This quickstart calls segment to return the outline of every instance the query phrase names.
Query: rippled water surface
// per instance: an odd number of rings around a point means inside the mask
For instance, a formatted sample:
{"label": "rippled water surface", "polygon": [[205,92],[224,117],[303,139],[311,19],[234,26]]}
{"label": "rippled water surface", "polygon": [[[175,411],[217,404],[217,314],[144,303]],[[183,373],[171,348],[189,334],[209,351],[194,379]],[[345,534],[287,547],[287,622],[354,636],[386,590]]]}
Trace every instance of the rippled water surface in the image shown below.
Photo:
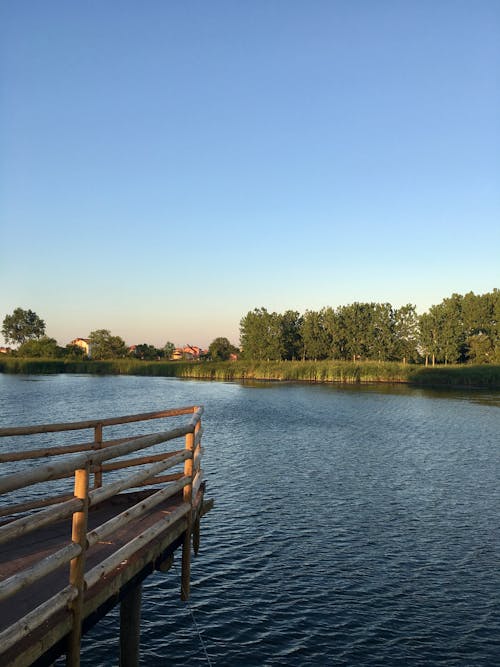
{"label": "rippled water surface", "polygon": [[[150,577],[144,584],[141,665],[360,665],[500,665],[500,525],[499,394],[476,392],[434,392],[398,387],[339,387],[322,385],[210,383],[157,378],[69,376],[0,376],[0,423],[11,425],[119,415],[195,403],[205,404],[204,435],[207,495],[215,498],[215,508],[202,522],[202,549],[192,568],[192,595],[190,605],[178,601],[179,569]],[[83,665],[117,665],[117,615],[114,611],[88,634],[84,641]]]}

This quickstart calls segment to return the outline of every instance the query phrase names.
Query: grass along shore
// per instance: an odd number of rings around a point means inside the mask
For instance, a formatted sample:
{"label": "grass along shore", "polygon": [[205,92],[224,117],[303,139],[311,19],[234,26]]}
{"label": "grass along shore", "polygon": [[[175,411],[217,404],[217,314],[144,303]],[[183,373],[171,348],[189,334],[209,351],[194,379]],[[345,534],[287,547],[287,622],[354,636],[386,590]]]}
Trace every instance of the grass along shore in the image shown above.
{"label": "grass along shore", "polygon": [[152,362],[129,359],[102,360],[32,359],[12,357],[0,358],[0,372],[24,374],[50,374],[59,373],[158,376],[227,381],[241,380],[288,381],[355,383],[404,383],[421,386],[483,387],[500,390],[500,365],[443,365],[432,367],[392,362],[302,361],[252,361],[220,362],[179,362],[157,361]]}

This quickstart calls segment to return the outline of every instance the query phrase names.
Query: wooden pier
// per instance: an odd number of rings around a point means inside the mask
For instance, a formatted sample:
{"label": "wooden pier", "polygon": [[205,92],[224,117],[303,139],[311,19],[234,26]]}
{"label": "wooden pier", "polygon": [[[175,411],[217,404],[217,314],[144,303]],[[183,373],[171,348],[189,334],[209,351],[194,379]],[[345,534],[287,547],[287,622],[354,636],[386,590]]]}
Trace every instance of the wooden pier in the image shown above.
{"label": "wooden pier", "polygon": [[[1,470],[9,473],[0,475],[0,665],[16,667],[31,665],[51,665],[56,658],[65,654],[67,666],[80,665],[81,636],[112,608],[120,602],[120,663],[122,667],[137,666],[139,657],[141,588],[144,579],[155,570],[168,571],[178,547],[182,550],[180,593],[182,599],[187,599],[190,591],[191,542],[198,552],[201,518],[211,507],[211,502],[204,500],[205,484],[201,467],[202,447],[201,406],[97,420],[0,429],[0,438],[7,438],[9,453],[0,448]],[[134,424],[134,434],[115,436],[128,424]],[[108,440],[104,438],[104,428],[116,431]],[[152,423],[158,431],[138,432]],[[173,420],[177,423],[173,428],[165,428],[165,424]],[[30,450],[23,438],[30,437]],[[174,449],[181,438],[182,447]],[[74,442],[86,438],[87,442]]]}

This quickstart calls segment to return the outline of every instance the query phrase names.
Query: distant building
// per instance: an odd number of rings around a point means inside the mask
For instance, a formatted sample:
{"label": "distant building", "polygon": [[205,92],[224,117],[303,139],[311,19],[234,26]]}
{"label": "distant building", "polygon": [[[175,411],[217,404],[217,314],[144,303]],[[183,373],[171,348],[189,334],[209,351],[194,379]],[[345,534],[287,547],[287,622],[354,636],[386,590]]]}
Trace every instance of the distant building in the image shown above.
{"label": "distant building", "polygon": [[89,357],[91,356],[91,348],[90,339],[86,338],[75,338],[74,340],[70,341],[69,345],[74,345],[79,347],[84,350],[86,355]]}
{"label": "distant building", "polygon": [[170,359],[175,360],[198,360],[207,354],[207,350],[204,350],[197,346],[187,345],[181,348],[175,348]]}
{"label": "distant building", "polygon": [[0,353],[3,354],[8,354],[12,352],[12,348],[8,347],[0,347]]}

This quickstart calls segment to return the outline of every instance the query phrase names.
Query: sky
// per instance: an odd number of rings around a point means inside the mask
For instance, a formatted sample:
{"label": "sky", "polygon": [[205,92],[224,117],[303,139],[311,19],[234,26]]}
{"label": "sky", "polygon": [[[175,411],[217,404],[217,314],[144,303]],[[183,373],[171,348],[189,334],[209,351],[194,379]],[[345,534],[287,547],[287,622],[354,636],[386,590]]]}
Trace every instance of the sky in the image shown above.
{"label": "sky", "polygon": [[395,307],[412,302],[420,313],[454,293],[484,293],[500,286],[500,3],[496,0],[375,0],[131,1],[7,0],[0,5],[0,321],[17,307],[33,310],[46,321],[46,333],[63,345],[96,329],[106,329],[132,343],[207,345],[219,335],[238,345],[240,318],[258,306],[277,312],[335,307],[358,301],[390,302]]}

